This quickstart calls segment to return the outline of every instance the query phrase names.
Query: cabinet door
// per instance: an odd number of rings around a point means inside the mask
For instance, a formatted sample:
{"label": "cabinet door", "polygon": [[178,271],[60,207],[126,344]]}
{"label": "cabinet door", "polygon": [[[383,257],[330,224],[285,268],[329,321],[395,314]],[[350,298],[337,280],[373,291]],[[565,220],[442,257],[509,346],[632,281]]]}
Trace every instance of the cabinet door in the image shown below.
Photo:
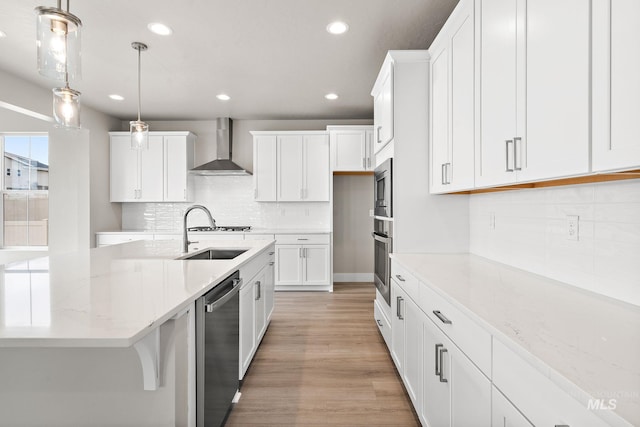
{"label": "cabinet door", "polygon": [[480,2],[480,33],[481,77],[481,132],[477,151],[475,177],[476,186],[487,186],[515,182],[516,178],[513,162],[514,138],[518,136],[517,132],[518,96],[517,64],[518,28],[517,22],[519,7],[523,5],[521,0],[485,0]]}
{"label": "cabinet door", "polygon": [[265,312],[266,322],[267,326],[272,315],[275,305],[275,290],[274,269],[275,261],[270,261],[266,269],[266,272],[264,288]]}
{"label": "cabinet door", "polygon": [[[424,352],[423,359],[423,402],[421,419],[428,426],[437,427],[450,425],[450,414],[451,410],[450,387],[450,352],[444,352],[448,345],[448,341],[441,332],[430,319],[423,317],[423,348]],[[439,372],[442,372],[442,378],[445,382],[440,380]],[[483,425],[479,423],[471,423],[471,425]]]}
{"label": "cabinet door", "polygon": [[637,74],[640,67],[640,50],[637,45],[640,38],[640,2],[636,0],[593,0],[593,170],[598,171],[635,168],[640,168],[640,120],[640,79]]}
{"label": "cabinet door", "polygon": [[130,136],[121,136],[111,136],[110,147],[110,202],[117,202],[137,201],[138,179],[138,151],[131,148]]}
{"label": "cabinet door", "polygon": [[275,277],[276,285],[282,286],[285,285],[302,285],[302,246],[298,245],[276,245],[276,265]]}
{"label": "cabinet door", "polygon": [[[535,0],[526,2],[526,135],[522,135],[522,146],[517,152],[521,169],[518,173],[518,182],[583,174],[589,172],[590,102],[590,2],[582,0]],[[636,30],[636,48],[632,52],[640,59],[637,47],[640,36],[640,30]],[[640,80],[634,72],[634,81]]]}
{"label": "cabinet door", "polygon": [[495,387],[492,387],[492,427],[534,427]]}
{"label": "cabinet door", "polygon": [[254,281],[254,290],[255,312],[255,324],[256,346],[259,344],[260,340],[266,329],[266,301],[265,303],[266,272],[267,268],[264,267]]}
{"label": "cabinet door", "polygon": [[448,174],[448,170],[451,166],[449,162],[449,86],[448,82],[449,74],[449,58],[448,43],[443,43],[439,48],[432,46],[431,79],[431,188],[431,192],[441,192],[447,190]]}
{"label": "cabinet door", "polygon": [[[449,381],[451,389],[451,427],[465,427],[473,425],[488,426],[491,422],[491,383],[461,350],[451,342],[446,347],[450,356],[449,360],[450,364],[449,375],[444,377]],[[446,372],[446,361],[444,368]]]}
{"label": "cabinet door", "polygon": [[475,40],[474,17],[474,1],[462,1],[452,32],[450,46],[450,98],[451,126],[448,159],[449,165],[446,171],[448,178],[447,191],[455,191],[473,188],[474,184],[475,104]]}
{"label": "cabinet door", "polygon": [[374,170],[375,166],[374,154],[373,150],[374,138],[374,134],[373,130],[365,130],[365,139],[366,143],[365,147],[366,163],[366,171],[370,171]]}
{"label": "cabinet door", "polygon": [[304,269],[303,283],[307,285],[323,285],[330,284],[329,272],[330,268],[329,264],[330,260],[329,252],[330,250],[329,245],[314,245],[312,246],[304,246],[302,250]]}
{"label": "cabinet door", "polygon": [[331,154],[332,162],[332,169],[335,171],[363,171],[367,169],[367,144],[365,132],[357,130],[332,131],[330,135]]}
{"label": "cabinet door", "polygon": [[405,330],[404,316],[403,313],[406,297],[405,293],[399,285],[392,279],[391,290],[391,303],[392,313],[391,326],[392,334],[391,355],[393,360],[400,375],[402,376],[404,369]]}
{"label": "cabinet door", "polygon": [[146,150],[140,150],[140,189],[138,201],[151,202],[163,201],[164,192],[163,188],[164,178],[164,159],[163,136],[149,136],[149,148]]}
{"label": "cabinet door", "polygon": [[277,137],[277,201],[301,201],[303,196],[303,171],[304,167],[303,156],[303,139],[302,135],[283,135]]}
{"label": "cabinet door", "polygon": [[276,135],[270,135],[268,136],[254,136],[254,162],[253,166],[254,196],[255,200],[260,201],[276,201],[276,183],[277,171],[276,166],[277,150]]}
{"label": "cabinet door", "polygon": [[240,378],[242,378],[251,362],[256,345],[255,338],[256,334],[255,329],[255,314],[254,291],[255,287],[252,281],[244,285],[239,294],[240,305],[239,309],[240,317],[240,337],[239,341],[240,347]]}
{"label": "cabinet door", "polygon": [[303,184],[303,201],[329,201],[329,192],[331,172],[330,169],[330,158],[329,135],[305,135],[303,138],[303,159],[304,163]]}
{"label": "cabinet door", "polygon": [[423,338],[423,325],[424,315],[418,306],[408,297],[404,302],[405,332],[405,360],[403,378],[406,389],[417,413],[420,413],[422,402],[422,387],[423,377],[422,372],[423,366],[423,350],[422,346]]}
{"label": "cabinet door", "polygon": [[382,79],[378,92],[374,97],[374,152],[378,152],[382,148],[393,138],[393,67],[391,64]]}
{"label": "cabinet door", "polygon": [[193,165],[193,144],[189,142],[187,136],[164,136],[165,179],[164,184],[164,201],[169,201],[182,202],[188,200],[187,186],[188,178],[188,171]]}

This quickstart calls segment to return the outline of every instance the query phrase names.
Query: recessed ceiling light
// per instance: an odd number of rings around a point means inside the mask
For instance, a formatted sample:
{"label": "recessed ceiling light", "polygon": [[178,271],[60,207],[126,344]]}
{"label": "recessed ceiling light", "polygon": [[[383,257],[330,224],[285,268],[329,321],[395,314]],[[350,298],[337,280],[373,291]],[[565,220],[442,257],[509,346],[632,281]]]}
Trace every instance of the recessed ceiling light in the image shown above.
{"label": "recessed ceiling light", "polygon": [[0,30],[0,38],[4,38],[7,37],[7,34],[4,32]]}
{"label": "recessed ceiling light", "polygon": [[170,35],[173,33],[172,29],[164,24],[160,23],[150,23],[147,28],[151,31],[156,34],[165,36]]}
{"label": "recessed ceiling light", "polygon": [[124,97],[120,95],[116,94],[112,94],[108,96],[110,97],[109,98],[116,101],[120,101],[124,100]]}
{"label": "recessed ceiling light", "polygon": [[342,34],[348,31],[349,27],[346,23],[340,21],[336,21],[331,23],[327,26],[327,31],[332,34]]}
{"label": "recessed ceiling light", "polygon": [[225,94],[219,94],[215,97],[218,97],[216,98],[223,101],[227,101],[231,99],[230,96],[229,96]]}
{"label": "recessed ceiling light", "polygon": [[325,98],[329,100],[334,100],[338,99],[339,96],[337,94],[333,93],[330,93],[325,95]]}

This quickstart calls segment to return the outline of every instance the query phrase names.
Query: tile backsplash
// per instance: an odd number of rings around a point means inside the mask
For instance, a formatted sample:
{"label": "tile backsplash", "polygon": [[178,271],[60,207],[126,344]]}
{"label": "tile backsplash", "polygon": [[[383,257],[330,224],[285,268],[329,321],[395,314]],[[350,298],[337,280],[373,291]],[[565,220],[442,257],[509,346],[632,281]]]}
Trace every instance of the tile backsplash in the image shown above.
{"label": "tile backsplash", "polygon": [[[181,230],[183,210],[195,203],[204,205],[210,210],[218,225],[249,225],[255,228],[284,229],[329,229],[331,216],[330,204],[326,202],[306,202],[302,203],[288,202],[277,203],[273,202],[255,202],[253,198],[253,180],[251,176],[194,176],[189,177],[191,186],[194,190],[193,203],[124,203],[122,207],[122,229],[127,230],[141,230],[159,232],[175,232]],[[200,211],[194,211],[189,217],[189,226],[208,225],[207,217]]]}
{"label": "tile backsplash", "polygon": [[[470,251],[475,254],[558,280],[591,291],[640,306],[640,179],[603,183],[510,191],[472,195],[470,201]],[[568,235],[568,215],[579,216],[578,240],[569,240]]]}

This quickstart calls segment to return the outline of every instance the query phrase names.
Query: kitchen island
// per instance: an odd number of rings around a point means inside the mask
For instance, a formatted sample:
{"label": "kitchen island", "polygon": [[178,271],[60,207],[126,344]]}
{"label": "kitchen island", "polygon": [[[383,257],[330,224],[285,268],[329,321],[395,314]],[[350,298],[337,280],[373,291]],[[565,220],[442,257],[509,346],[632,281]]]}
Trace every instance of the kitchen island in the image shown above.
{"label": "kitchen island", "polygon": [[269,250],[273,251],[273,241],[211,241],[191,245],[194,252],[207,247],[248,249],[244,253],[231,260],[178,260],[183,256],[180,241],[139,241],[80,252],[56,255],[1,266],[0,290],[0,425],[138,425],[194,425],[193,305],[196,300],[235,271],[250,275]]}

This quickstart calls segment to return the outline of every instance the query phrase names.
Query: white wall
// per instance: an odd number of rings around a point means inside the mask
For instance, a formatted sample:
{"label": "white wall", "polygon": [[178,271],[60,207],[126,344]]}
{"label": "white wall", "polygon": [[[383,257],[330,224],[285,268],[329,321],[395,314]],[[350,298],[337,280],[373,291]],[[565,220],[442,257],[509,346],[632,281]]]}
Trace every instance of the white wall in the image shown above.
{"label": "white wall", "polygon": [[373,218],[369,216],[369,211],[372,207],[374,187],[373,183],[374,179],[372,175],[335,175],[333,179],[333,192],[334,196],[333,205],[334,281],[373,281],[374,261],[374,247],[371,235],[373,228]]}
{"label": "white wall", "polygon": [[[470,249],[472,253],[479,255],[627,302],[640,306],[640,180],[613,182],[538,189],[529,189],[472,195],[470,202]],[[568,240],[566,230],[566,215],[579,215],[579,241]],[[495,229],[490,229],[490,213],[495,213]]]}

